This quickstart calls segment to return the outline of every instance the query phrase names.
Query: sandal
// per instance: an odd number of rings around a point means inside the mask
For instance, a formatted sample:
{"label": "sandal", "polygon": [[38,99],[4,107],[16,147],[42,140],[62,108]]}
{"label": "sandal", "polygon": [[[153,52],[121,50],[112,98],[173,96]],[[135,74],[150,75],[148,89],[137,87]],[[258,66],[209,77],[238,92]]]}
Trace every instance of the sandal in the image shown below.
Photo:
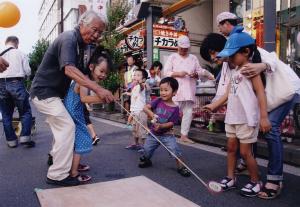
{"label": "sandal", "polygon": [[92,146],[93,144],[94,146],[98,144],[99,141],[100,143],[100,139],[96,134],[94,138],[93,136]]}
{"label": "sandal", "polygon": [[79,164],[78,169],[79,172],[84,172],[89,170],[90,168],[90,166],[88,165],[83,164]]}
{"label": "sandal", "polygon": [[280,195],[281,193],[282,188],[280,185],[272,184],[278,189],[266,188],[266,184],[258,194],[258,197],[262,199],[271,200],[269,199],[274,199]]}
{"label": "sandal", "polygon": [[80,183],[84,183],[89,181],[93,178],[92,177],[88,175],[79,174],[76,176],[74,177],[77,178]]}
{"label": "sandal", "polygon": [[226,191],[236,188],[235,181],[235,179],[230,178],[226,176],[226,177],[223,178],[219,183],[222,188],[223,191]]}
{"label": "sandal", "polygon": [[191,176],[191,172],[185,167],[184,167],[177,169],[177,172],[184,177],[190,177]]}

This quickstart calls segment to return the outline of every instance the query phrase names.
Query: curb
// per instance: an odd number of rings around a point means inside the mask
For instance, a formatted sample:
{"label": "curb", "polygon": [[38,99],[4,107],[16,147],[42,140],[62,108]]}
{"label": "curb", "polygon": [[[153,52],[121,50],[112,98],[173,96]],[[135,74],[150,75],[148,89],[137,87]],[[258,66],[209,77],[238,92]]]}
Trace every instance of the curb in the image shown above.
{"label": "curb", "polygon": [[[210,132],[206,130],[203,130],[195,128],[191,128],[189,134],[189,138],[193,140],[194,141],[205,144],[220,147],[224,147],[226,146],[227,138],[224,133],[218,133]],[[296,166],[300,166],[300,146],[293,145],[291,144],[286,144],[286,142],[283,146],[284,150],[284,163],[290,164]],[[125,121],[122,114],[111,113],[107,112],[97,112],[93,111],[95,112],[91,112],[91,115],[97,117],[120,123],[126,124],[126,119]],[[259,139],[257,143],[257,155],[260,157],[267,158],[268,156],[268,148],[267,143],[263,140]],[[180,127],[175,127],[175,134],[180,137]],[[201,136],[198,135],[201,134]]]}

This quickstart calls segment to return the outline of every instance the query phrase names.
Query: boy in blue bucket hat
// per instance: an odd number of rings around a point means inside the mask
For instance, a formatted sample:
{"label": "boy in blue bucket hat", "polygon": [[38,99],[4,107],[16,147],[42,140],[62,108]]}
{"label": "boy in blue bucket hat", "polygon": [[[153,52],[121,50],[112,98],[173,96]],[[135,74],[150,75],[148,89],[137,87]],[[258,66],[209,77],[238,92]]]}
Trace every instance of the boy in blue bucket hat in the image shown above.
{"label": "boy in blue bucket hat", "polygon": [[259,129],[264,133],[269,131],[271,127],[268,117],[267,108],[267,104],[263,82],[260,76],[256,76],[250,79],[246,78],[240,71],[242,67],[250,62],[257,63],[261,62],[260,54],[255,44],[255,41],[249,34],[245,33],[240,29],[230,36],[227,41],[224,48],[218,55],[219,58],[227,58],[229,63],[235,67],[230,70],[230,82],[228,86],[226,94],[216,101],[208,105],[203,108],[212,111],[223,105],[227,100],[227,111],[225,119],[225,126],[226,136],[228,137],[227,144],[227,176],[220,180],[220,184],[224,191],[236,188],[236,178],[234,172],[237,158],[236,154],[239,147],[241,155],[245,161],[250,175],[250,180],[240,191],[241,195],[249,197],[253,197],[257,196],[261,189],[262,185],[258,173],[258,167],[255,159],[252,153],[252,144],[257,142],[257,138]]}

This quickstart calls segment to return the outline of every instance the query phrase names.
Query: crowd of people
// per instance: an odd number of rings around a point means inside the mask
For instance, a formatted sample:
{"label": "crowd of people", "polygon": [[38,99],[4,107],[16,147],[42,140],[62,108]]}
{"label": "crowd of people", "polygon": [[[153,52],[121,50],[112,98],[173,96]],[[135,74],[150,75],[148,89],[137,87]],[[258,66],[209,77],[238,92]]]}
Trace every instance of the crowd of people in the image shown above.
{"label": "crowd of people", "polygon": [[[300,79],[287,65],[285,71],[288,82],[291,86],[288,94],[273,93],[268,85],[281,87],[273,77],[281,70],[282,62],[272,54],[256,46],[255,39],[243,31],[243,27],[237,25],[237,16],[226,11],[217,16],[218,28],[223,35],[215,33],[208,34],[201,45],[200,54],[204,60],[222,65],[216,96],[211,103],[203,107],[203,110],[214,111],[226,104],[225,130],[227,138],[227,169],[226,176],[220,180],[219,184],[225,192],[236,187],[237,171],[248,169],[250,180],[240,191],[242,195],[250,197],[258,196],[264,199],[273,199],[279,195],[283,187],[283,147],[280,135],[280,124],[298,99],[300,92]],[[84,172],[90,169],[89,165],[80,163],[83,155],[92,151],[92,145],[99,141],[90,121],[88,112],[89,104],[96,103],[110,103],[116,101],[111,92],[99,86],[98,82],[105,79],[112,65],[109,52],[100,47],[96,49],[88,62],[88,66],[84,66],[84,49],[89,44],[97,42],[106,26],[105,19],[92,11],[88,11],[81,16],[77,27],[72,30],[61,33],[48,48],[33,80],[30,92],[31,99],[38,111],[44,114],[53,134],[53,142],[48,162],[47,184],[70,186],[82,184],[92,179]],[[127,56],[127,67],[124,76],[124,92],[121,96],[128,115],[127,123],[132,129],[132,142],[125,149],[138,150],[141,155],[138,168],[152,167],[151,157],[161,142],[176,156],[177,170],[180,175],[188,177],[192,174],[177,158],[182,159],[182,154],[173,131],[175,125],[180,124],[181,142],[194,143],[188,136],[192,120],[192,110],[195,103],[196,82],[201,76],[212,80],[216,79],[211,73],[201,67],[197,57],[190,53],[190,40],[188,36],[183,35],[178,38],[178,51],[169,56],[164,66],[157,60],[147,71],[147,59],[143,57],[143,64],[138,67],[133,56]],[[22,124],[22,130],[19,140],[21,144],[32,146],[30,133],[32,116],[29,101],[29,95],[24,86],[24,76],[31,72],[25,56],[18,50],[18,40],[15,36],[6,39],[7,49],[0,56],[0,105],[3,116],[3,122],[7,145],[13,148],[18,145],[17,137],[12,127],[12,118],[15,105],[18,109]],[[267,179],[264,185],[261,180],[253,148],[256,142],[259,130],[263,133],[268,145],[269,150]],[[159,90],[159,98],[154,98],[151,93],[154,89]],[[242,158],[239,162],[238,157]]]}

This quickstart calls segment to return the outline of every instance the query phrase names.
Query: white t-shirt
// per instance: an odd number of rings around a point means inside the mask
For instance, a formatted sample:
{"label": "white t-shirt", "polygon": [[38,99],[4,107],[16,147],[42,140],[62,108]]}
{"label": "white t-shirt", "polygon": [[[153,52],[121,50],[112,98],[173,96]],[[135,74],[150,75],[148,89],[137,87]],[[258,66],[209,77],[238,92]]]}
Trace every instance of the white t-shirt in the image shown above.
{"label": "white t-shirt", "polygon": [[145,88],[142,92],[140,89],[140,85],[139,84],[133,87],[131,94],[131,100],[130,111],[133,113],[137,113],[141,112],[146,104],[146,90]]}
{"label": "white t-shirt", "polygon": [[258,126],[259,116],[259,110],[258,101],[253,88],[251,80],[250,80],[240,73],[240,71],[236,69],[233,69],[229,71],[231,72],[230,81],[230,92],[229,90],[227,109],[225,120],[225,124],[248,124],[248,126],[253,127]]}

